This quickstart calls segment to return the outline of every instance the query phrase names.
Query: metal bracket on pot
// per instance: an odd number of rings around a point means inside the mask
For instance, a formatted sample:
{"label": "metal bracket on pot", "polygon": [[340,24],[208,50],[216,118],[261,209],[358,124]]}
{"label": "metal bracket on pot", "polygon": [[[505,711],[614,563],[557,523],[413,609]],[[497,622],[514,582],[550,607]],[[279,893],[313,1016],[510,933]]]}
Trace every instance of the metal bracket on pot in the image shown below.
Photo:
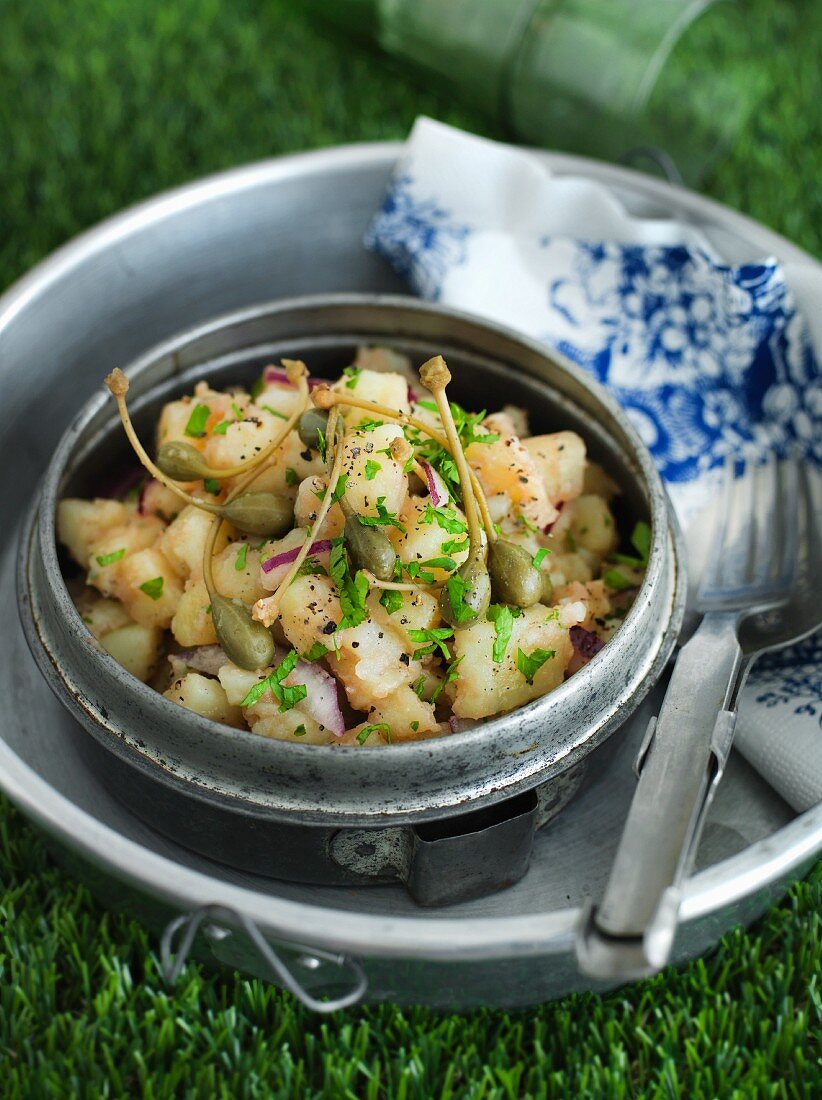
{"label": "metal bracket on pot", "polygon": [[469,900],[496,892],[519,881],[528,869],[540,805],[537,793],[532,790],[493,806],[454,817],[407,827],[341,831],[331,840],[330,855],[337,864],[359,874],[377,877],[393,876],[404,882],[415,901],[423,906],[437,906]]}
{"label": "metal bracket on pot", "polygon": [[[361,1000],[367,988],[367,979],[362,966],[358,961],[343,954],[335,954],[316,948],[307,949],[297,960],[308,970],[317,970],[325,962],[346,973],[354,984],[352,988],[340,996],[323,1000],[316,999],[298,980],[283,960],[269,944],[255,923],[249,917],[227,906],[212,904],[184,914],[169,922],[162,933],[160,948],[162,972],[168,984],[174,984],[179,976],[201,926],[206,921],[219,923],[209,923],[202,930],[213,941],[220,942],[231,937],[238,926],[252,944],[273,980],[290,991],[303,1005],[315,1012],[326,1014],[351,1006]],[[174,953],[174,938],[182,928],[183,934],[178,949]]]}

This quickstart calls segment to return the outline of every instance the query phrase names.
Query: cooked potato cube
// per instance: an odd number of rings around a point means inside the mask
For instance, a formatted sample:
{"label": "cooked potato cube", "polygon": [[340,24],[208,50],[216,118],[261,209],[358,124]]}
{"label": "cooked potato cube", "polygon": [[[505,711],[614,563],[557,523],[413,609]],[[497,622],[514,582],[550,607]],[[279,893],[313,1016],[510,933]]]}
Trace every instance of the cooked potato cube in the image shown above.
{"label": "cooked potato cube", "polygon": [[84,500],[68,498],[59,502],[57,509],[57,535],[59,542],[66,546],[74,560],[83,567],[87,568],[92,545],[100,540],[108,530],[125,523],[127,519],[127,511],[122,502],[108,499]]}
{"label": "cooked potato cube", "polygon": [[241,709],[232,705],[221,683],[217,680],[192,671],[174,681],[168,689],[163,693],[166,698],[206,718],[238,728],[245,727]]}
{"label": "cooked potato cube", "polygon": [[218,639],[215,631],[211,614],[209,610],[210,598],[202,580],[189,579],[186,583],[184,592],[180,599],[170,625],[172,633],[179,644],[185,648],[196,646],[216,644]]}
{"label": "cooked potato cube", "polygon": [[586,447],[582,438],[572,431],[563,431],[524,439],[523,444],[536,463],[545,485],[548,500],[554,505],[572,500],[579,496],[583,490],[583,483],[585,471]]}
{"label": "cooked potato cube", "polygon": [[117,662],[133,675],[144,682],[148,680],[157,661],[162,641],[162,631],[155,627],[132,622],[106,633],[100,640],[101,645]]}
{"label": "cooked potato cube", "polygon": [[124,559],[121,566],[122,599],[134,619],[144,625],[168,628],[183,594],[183,585],[168,559],[156,547],[138,551]]}

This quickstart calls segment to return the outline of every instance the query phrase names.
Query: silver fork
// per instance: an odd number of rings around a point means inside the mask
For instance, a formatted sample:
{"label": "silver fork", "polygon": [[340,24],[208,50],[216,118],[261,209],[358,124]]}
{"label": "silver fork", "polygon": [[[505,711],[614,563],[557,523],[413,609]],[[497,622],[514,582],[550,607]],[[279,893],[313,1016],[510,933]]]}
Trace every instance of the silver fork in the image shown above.
{"label": "silver fork", "polygon": [[[682,883],[691,869],[706,813],[723,773],[733,738],[739,693],[753,661],[762,652],[799,639],[819,624],[819,533],[806,467],[771,457],[745,477],[735,478],[733,462],[726,463],[719,529],[692,609],[703,616],[696,631],[680,651],[660,713],[649,725],[635,764],[638,782],[602,902],[587,908],[576,939],[579,968],[592,977],[625,980],[656,972],[668,961],[676,929]],[[801,563],[805,606],[784,614]]]}

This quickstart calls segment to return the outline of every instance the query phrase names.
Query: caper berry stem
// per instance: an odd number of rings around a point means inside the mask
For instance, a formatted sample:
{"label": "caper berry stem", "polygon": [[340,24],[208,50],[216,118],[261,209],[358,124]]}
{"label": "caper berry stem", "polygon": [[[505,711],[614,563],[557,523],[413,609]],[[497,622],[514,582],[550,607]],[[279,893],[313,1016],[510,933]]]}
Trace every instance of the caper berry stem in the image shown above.
{"label": "caper berry stem", "polygon": [[476,558],[482,544],[477,505],[470,468],[458,435],[449,403],[445,392],[447,385],[451,380],[451,374],[442,356],[438,355],[430,359],[420,367],[420,378],[422,382],[431,393],[437,406],[452,456],[457,466],[463,493],[463,502],[468,526],[469,542],[469,557]]}
{"label": "caper berry stem", "polygon": [[[348,393],[342,394],[331,389],[328,385],[322,384],[314,389],[312,396],[315,405],[319,408],[330,409],[336,406],[354,407],[399,424],[411,427],[426,435],[451,454],[451,448],[447,438],[423,421],[413,416],[372,401],[355,397]],[[469,468],[469,476],[489,542],[493,541],[497,537],[493,522],[482,487],[475,473]]]}
{"label": "caper berry stem", "polygon": [[387,581],[379,580],[370,570],[364,569],[362,571],[368,581],[370,586],[381,589],[404,592],[410,592],[427,591],[436,592],[441,589],[442,585],[420,583]]}
{"label": "caper berry stem", "polygon": [[220,515],[220,506],[216,503],[200,500],[184,490],[172,479],[165,474],[151,459],[143,447],[133,426],[127,406],[126,397],[129,387],[129,380],[119,368],[115,368],[103,381],[116,400],[121,421],[127,437],[139,460],[148,473],[174,493],[180,499],[215,515]]}
{"label": "caper berry stem", "polygon": [[343,446],[336,446],[335,455],[322,505],[307,536],[304,541],[296,558],[272,595],[256,602],[252,609],[252,617],[266,626],[271,626],[277,619],[279,612],[279,604],[283,594],[291,584],[309,553],[311,545],[315,540],[332,504],[333,490],[340,475],[344,454]]}

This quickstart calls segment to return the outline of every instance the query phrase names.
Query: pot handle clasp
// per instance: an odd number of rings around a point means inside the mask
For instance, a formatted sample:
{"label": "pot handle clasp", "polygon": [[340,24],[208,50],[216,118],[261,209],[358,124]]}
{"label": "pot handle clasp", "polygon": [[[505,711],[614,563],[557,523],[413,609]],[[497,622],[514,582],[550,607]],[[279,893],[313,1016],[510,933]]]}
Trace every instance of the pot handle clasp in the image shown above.
{"label": "pot handle clasp", "polygon": [[[200,928],[206,922],[203,932],[218,943],[232,934],[232,928],[241,930],[253,946],[274,980],[287,989],[306,1007],[318,1013],[328,1014],[355,1004],[361,1000],[367,989],[367,979],[361,962],[344,954],[336,954],[316,948],[306,948],[299,957],[305,969],[315,970],[325,963],[344,971],[352,987],[340,996],[321,1000],[308,991],[265,938],[256,923],[243,913],[224,905],[210,904],[176,917],[167,924],[161,936],[160,951],[162,973],[168,984],[174,984],[181,972]],[[182,934],[175,951],[175,938]]]}

